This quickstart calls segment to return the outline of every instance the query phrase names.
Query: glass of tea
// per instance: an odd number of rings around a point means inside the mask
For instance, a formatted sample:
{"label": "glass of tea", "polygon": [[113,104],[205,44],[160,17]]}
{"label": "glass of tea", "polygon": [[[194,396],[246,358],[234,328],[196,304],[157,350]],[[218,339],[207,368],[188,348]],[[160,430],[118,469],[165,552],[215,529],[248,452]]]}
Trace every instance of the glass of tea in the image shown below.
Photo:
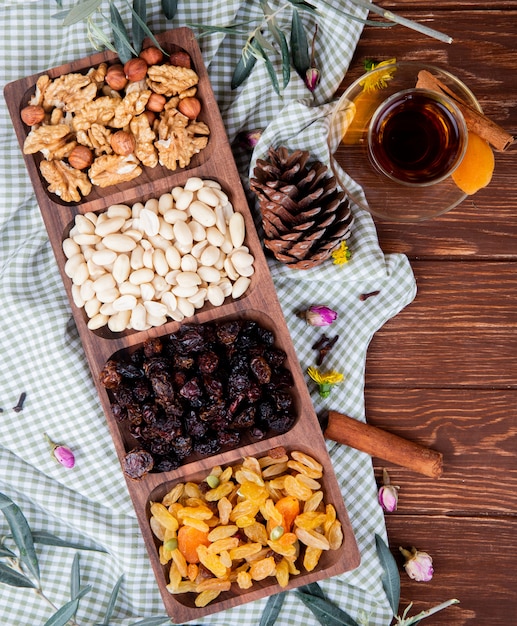
{"label": "glass of tea", "polygon": [[367,140],[369,157],[374,167],[392,181],[411,186],[427,186],[435,184],[447,178],[462,160],[467,144],[467,128],[461,112],[452,100],[436,92],[420,88],[410,88],[393,94],[380,104],[373,114],[369,123]]}
{"label": "glass of tea", "polygon": [[[379,218],[393,221],[411,223],[423,221],[446,213],[466,199],[467,195],[457,186],[451,174],[461,160],[465,150],[467,133],[463,116],[459,111],[458,101],[481,112],[481,108],[475,96],[461,80],[445,69],[419,62],[403,61],[383,65],[367,72],[353,81],[336,102],[331,117],[327,141],[331,157],[330,164],[335,177],[355,205]],[[422,88],[421,72],[429,73],[443,85],[447,95]]]}

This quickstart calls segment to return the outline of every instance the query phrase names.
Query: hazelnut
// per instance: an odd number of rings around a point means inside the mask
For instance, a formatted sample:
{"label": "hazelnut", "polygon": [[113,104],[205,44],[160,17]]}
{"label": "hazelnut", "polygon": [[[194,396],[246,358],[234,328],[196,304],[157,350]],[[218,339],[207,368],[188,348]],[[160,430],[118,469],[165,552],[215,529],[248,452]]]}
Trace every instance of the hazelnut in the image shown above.
{"label": "hazelnut", "polygon": [[22,109],[20,115],[23,122],[28,125],[31,126],[38,124],[44,120],[45,114],[43,107],[36,105],[29,105]]}
{"label": "hazelnut", "polygon": [[128,82],[123,67],[120,63],[109,67],[106,74],[105,81],[113,90],[119,91],[125,88]]}
{"label": "hazelnut", "polygon": [[132,82],[137,82],[142,80],[146,77],[147,73],[148,65],[146,61],[142,58],[138,57],[139,58],[133,58],[126,62],[124,66],[124,72],[127,79]]}
{"label": "hazelnut", "polygon": [[121,156],[127,156],[134,152],[136,146],[136,142],[135,138],[132,133],[125,131],[121,130],[116,132],[111,136],[110,140],[110,144],[112,148],[115,153]]}
{"label": "hazelnut", "polygon": [[146,107],[149,110],[153,112],[161,112],[164,108],[166,101],[165,96],[156,93],[152,93],[147,102]]}
{"label": "hazelnut", "polygon": [[69,164],[74,168],[80,170],[84,169],[88,167],[92,164],[93,160],[93,154],[91,150],[87,147],[82,145],[77,145],[70,154],[68,158]]}
{"label": "hazelnut", "polygon": [[187,97],[182,99],[181,99],[178,105],[178,109],[181,113],[187,117],[192,120],[196,119],[199,114],[201,110],[201,102],[197,98],[193,97]]}
{"label": "hazelnut", "polygon": [[161,50],[153,46],[141,50],[139,57],[145,60],[148,65],[153,65],[161,63],[163,59],[163,54]]}
{"label": "hazelnut", "polygon": [[152,128],[155,121],[157,119],[155,113],[152,111],[148,109],[146,109],[143,114],[147,117],[149,124],[150,127]]}
{"label": "hazelnut", "polygon": [[176,66],[188,68],[191,68],[191,61],[190,57],[188,53],[184,51],[177,51],[170,54],[170,64]]}

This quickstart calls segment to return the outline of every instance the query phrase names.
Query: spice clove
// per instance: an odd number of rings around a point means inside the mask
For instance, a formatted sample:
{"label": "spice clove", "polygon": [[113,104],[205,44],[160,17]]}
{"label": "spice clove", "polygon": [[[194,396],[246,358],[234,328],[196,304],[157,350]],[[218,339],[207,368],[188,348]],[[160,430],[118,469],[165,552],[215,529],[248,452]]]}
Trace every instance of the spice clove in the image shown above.
{"label": "spice clove", "polygon": [[321,365],[325,357],[332,348],[336,343],[339,338],[339,334],[330,339],[324,334],[312,347],[313,349],[318,350],[318,355],[316,361],[316,365]]}
{"label": "spice clove", "polygon": [[361,294],[358,298],[362,301],[364,301],[371,297],[378,295],[381,292],[378,290],[370,292]]}
{"label": "spice clove", "polygon": [[23,406],[27,395],[26,392],[22,392],[19,397],[17,404],[12,409],[16,412],[20,412],[23,410]]}

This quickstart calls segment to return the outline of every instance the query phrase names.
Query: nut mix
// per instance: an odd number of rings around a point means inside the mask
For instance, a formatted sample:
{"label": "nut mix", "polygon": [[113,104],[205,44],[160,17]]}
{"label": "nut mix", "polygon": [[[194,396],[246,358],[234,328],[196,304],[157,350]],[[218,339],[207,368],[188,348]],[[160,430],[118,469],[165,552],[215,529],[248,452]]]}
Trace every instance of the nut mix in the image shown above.
{"label": "nut mix", "polygon": [[[164,61],[163,54],[156,48],[147,48],[139,58],[133,58],[124,65],[103,63],[85,74],[71,73],[52,79],[46,74],[37,80],[35,93],[20,114],[22,119],[31,129],[24,142],[23,154],[41,153],[44,157],[40,165],[41,174],[48,183],[48,190],[67,202],[78,202],[90,193],[93,185],[103,188],[134,179],[142,173],[142,166],[153,168],[159,164],[171,170],[187,167],[192,157],[206,147],[211,129],[197,118],[201,110],[201,103],[197,96],[198,75],[183,58],[179,57],[177,66]],[[89,157],[83,150],[79,159],[72,155],[78,146],[90,151]]]}
{"label": "nut mix", "polygon": [[132,206],[117,204],[98,214],[92,212],[76,215],[73,226],[62,245],[67,261],[63,270],[72,279],[72,295],[75,305],[84,309],[89,319],[88,328],[93,331],[106,325],[113,333],[130,329],[140,331],[164,324],[170,318],[178,322],[191,316],[208,301],[214,306],[222,305],[226,297],[239,298],[248,290],[254,270],[254,259],[245,243],[245,223],[241,213],[235,212],[227,196],[217,182],[191,176],[182,187],[174,187],[171,192]]}
{"label": "nut mix", "polygon": [[342,526],[331,503],[326,504],[319,480],[323,475],[323,467],[315,459],[300,451],[288,452],[280,446],[261,458],[245,457],[240,465],[225,467],[215,466],[202,483],[187,482],[176,484],[160,502],[150,502],[150,526],[159,543],[160,564],[168,567],[168,590],[171,594],[196,593],[195,605],[202,608],[236,584],[241,590],[251,588],[255,582],[272,577],[282,587],[286,587],[291,576],[299,574],[302,567],[309,572],[316,567],[323,552],[340,548],[343,542]]}
{"label": "nut mix", "polygon": [[274,334],[254,321],[237,319],[200,324],[183,324],[176,332],[160,338],[148,339],[130,355],[117,355],[108,360],[100,374],[100,382],[108,391],[113,416],[127,427],[138,447],[127,454],[123,462],[125,474],[134,479],[143,478],[149,471],[162,472],[177,469],[192,453],[204,457],[212,455],[222,449],[239,445],[244,436],[253,441],[261,440],[268,435],[287,432],[294,423],[294,409],[291,389],[294,383],[291,373],[284,365],[286,353],[274,345]]}

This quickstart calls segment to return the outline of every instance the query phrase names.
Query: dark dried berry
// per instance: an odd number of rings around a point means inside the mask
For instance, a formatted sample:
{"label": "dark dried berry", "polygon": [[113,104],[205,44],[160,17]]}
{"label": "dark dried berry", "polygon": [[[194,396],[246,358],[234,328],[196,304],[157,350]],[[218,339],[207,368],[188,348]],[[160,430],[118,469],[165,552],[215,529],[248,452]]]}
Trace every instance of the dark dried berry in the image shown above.
{"label": "dark dried berry", "polygon": [[117,370],[124,378],[133,379],[137,379],[142,378],[144,373],[141,368],[134,365],[130,363],[117,363]]}
{"label": "dark dried berry", "polygon": [[232,428],[236,428],[241,429],[246,428],[250,428],[254,425],[256,408],[252,406],[246,408],[242,411],[237,414],[233,419],[231,423]]}
{"label": "dark dried berry", "polygon": [[198,399],[202,396],[202,391],[199,380],[196,376],[185,383],[180,390],[180,395],[190,401]]}
{"label": "dark dried berry", "polygon": [[218,435],[218,441],[221,446],[236,446],[240,441],[240,434],[236,431],[231,432],[221,431]]}
{"label": "dark dried berry", "polygon": [[201,373],[205,374],[209,374],[214,372],[217,368],[219,364],[219,357],[214,351],[210,350],[211,351],[206,351],[200,354],[198,358],[198,367]]}
{"label": "dark dried berry", "polygon": [[149,358],[161,354],[163,347],[162,342],[160,338],[151,338],[146,341],[143,346],[143,353],[146,358]]}
{"label": "dark dried berry", "polygon": [[192,440],[190,436],[178,436],[171,443],[173,449],[176,454],[182,459],[187,457],[192,451]]}
{"label": "dark dried berry", "polygon": [[125,455],[123,462],[123,469],[126,475],[133,479],[138,480],[142,478],[153,469],[154,463],[153,456],[148,451],[139,449],[140,450],[134,450]]}
{"label": "dark dried berry", "polygon": [[109,360],[105,365],[101,372],[100,371],[99,379],[101,383],[105,388],[110,389],[114,389],[118,387],[122,381],[122,377],[118,370],[118,365],[114,360]]}
{"label": "dark dried berry", "polygon": [[271,369],[267,362],[261,355],[252,359],[250,366],[251,371],[256,378],[259,384],[266,384],[270,382],[271,378]]}
{"label": "dark dried berry", "polygon": [[160,472],[166,472],[175,470],[179,468],[181,464],[180,460],[175,457],[167,456],[169,457],[161,458],[154,465],[153,471]]}

